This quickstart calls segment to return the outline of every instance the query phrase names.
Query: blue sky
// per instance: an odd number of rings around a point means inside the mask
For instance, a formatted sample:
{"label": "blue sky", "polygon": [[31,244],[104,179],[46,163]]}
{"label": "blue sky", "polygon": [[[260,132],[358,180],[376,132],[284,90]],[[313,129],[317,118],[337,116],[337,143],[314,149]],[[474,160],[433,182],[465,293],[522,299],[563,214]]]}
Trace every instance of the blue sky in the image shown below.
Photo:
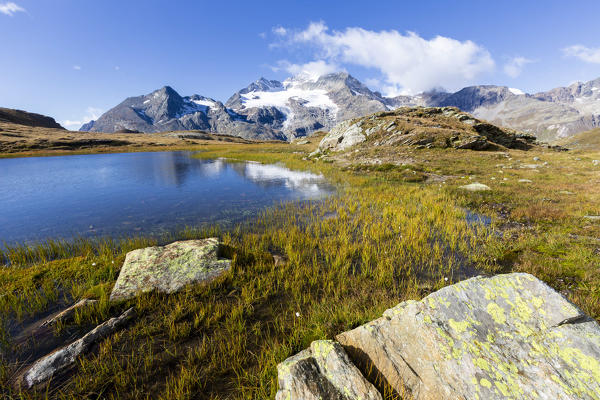
{"label": "blue sky", "polygon": [[312,73],[346,70],[374,89],[388,94],[413,93],[437,87],[453,90],[469,84],[499,84],[534,92],[600,77],[600,1],[409,1],[184,1],[0,0],[0,106],[23,109],[52,116],[73,130],[78,124],[116,105],[126,97],[148,93],[168,84],[183,95],[200,94],[224,101],[234,92],[260,77],[280,79],[302,71]]}

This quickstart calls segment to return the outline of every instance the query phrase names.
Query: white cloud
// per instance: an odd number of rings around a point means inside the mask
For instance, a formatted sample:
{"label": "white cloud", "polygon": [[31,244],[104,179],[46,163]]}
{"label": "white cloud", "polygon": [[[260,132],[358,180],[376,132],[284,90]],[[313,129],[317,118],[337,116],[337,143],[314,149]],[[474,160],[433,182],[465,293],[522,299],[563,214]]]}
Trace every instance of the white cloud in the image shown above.
{"label": "white cloud", "polygon": [[356,27],[346,29],[342,31],[332,31],[322,22],[310,23],[305,30],[298,32],[287,32],[280,45],[292,48],[296,46],[307,46],[313,50],[315,58],[334,65],[355,65],[378,70],[382,76],[382,84],[379,88],[387,90],[387,94],[416,93],[442,86],[448,89],[456,89],[475,82],[475,78],[494,69],[495,64],[489,52],[484,48],[471,41],[462,41],[440,36],[427,40],[412,32],[402,34],[396,30],[384,31],[371,31]]}
{"label": "white cloud", "polygon": [[94,107],[88,107],[84,116],[79,120],[65,120],[60,122],[63,126],[70,130],[76,130],[80,128],[84,124],[92,120],[97,120],[103,113],[101,109]]}
{"label": "white cloud", "polygon": [[119,72],[120,68],[119,66],[115,66],[114,68],[117,72],[118,70]]}
{"label": "white cloud", "polygon": [[10,16],[13,16],[15,13],[20,12],[26,12],[26,10],[13,2],[8,2],[4,3],[0,3],[0,13]]}
{"label": "white cloud", "polygon": [[285,36],[287,33],[287,29],[283,27],[280,26],[278,27],[273,28],[273,33],[280,36]]}
{"label": "white cloud", "polygon": [[305,75],[311,78],[316,80],[318,77],[326,74],[340,71],[342,69],[338,65],[321,60],[317,60],[303,64],[294,64],[287,61],[281,61],[278,63],[279,67],[278,69],[284,69],[289,73],[293,75]]}
{"label": "white cloud", "polygon": [[265,39],[266,39],[266,33],[264,32],[260,32],[258,35],[260,38]]}
{"label": "white cloud", "polygon": [[518,77],[521,73],[525,65],[535,62],[536,61],[520,56],[518,56],[513,58],[504,65],[504,72],[509,76],[513,78]]}
{"label": "white cloud", "polygon": [[74,65],[73,68],[75,70],[81,70],[82,68],[82,67],[78,65]]}
{"label": "white cloud", "polygon": [[600,48],[591,48],[581,45],[573,45],[563,49],[563,53],[568,56],[578,58],[584,62],[600,64]]}

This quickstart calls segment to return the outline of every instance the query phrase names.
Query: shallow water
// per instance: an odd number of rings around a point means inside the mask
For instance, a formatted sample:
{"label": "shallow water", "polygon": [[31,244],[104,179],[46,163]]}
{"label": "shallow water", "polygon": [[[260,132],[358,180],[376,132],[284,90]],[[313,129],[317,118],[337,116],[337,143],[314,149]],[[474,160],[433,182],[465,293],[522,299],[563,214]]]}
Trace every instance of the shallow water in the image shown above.
{"label": "shallow water", "polygon": [[242,220],[269,206],[286,201],[319,199],[332,193],[333,189],[321,176],[305,172],[294,171],[275,165],[264,165],[252,162],[232,163],[222,160],[202,160],[193,158],[191,152],[148,152],[132,153],[0,159],[0,243],[13,244],[51,239],[68,239],[78,236],[90,237],[99,236],[158,235],[179,230],[187,226],[195,227],[207,224],[231,224]]}

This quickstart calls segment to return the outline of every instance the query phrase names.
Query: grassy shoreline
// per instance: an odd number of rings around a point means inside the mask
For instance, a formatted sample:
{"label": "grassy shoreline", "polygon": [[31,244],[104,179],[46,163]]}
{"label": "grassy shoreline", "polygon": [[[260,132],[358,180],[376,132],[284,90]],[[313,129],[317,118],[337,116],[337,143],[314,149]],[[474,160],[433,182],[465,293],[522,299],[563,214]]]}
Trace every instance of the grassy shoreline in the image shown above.
{"label": "grassy shoreline", "polygon": [[[382,311],[406,299],[416,299],[471,274],[522,271],[532,273],[562,292],[594,318],[600,318],[600,258],[594,238],[600,237],[600,226],[585,220],[583,215],[599,213],[600,190],[593,183],[600,171],[590,165],[596,154],[575,155],[545,151],[476,152],[472,151],[383,149],[378,153],[335,155],[320,161],[304,160],[319,139],[313,139],[312,145],[268,144],[210,144],[202,147],[197,157],[280,163],[290,168],[319,172],[340,188],[338,194],[319,203],[287,204],[263,211],[252,223],[226,232],[202,231],[187,234],[187,238],[220,235],[234,259],[231,272],[207,285],[195,286],[170,296],[150,293],[124,303],[110,304],[107,299],[126,251],[155,243],[147,238],[125,242],[121,249],[110,241],[97,250],[85,246],[52,260],[41,260],[25,266],[0,268],[0,313],[3,317],[3,343],[16,355],[22,350],[14,347],[15,326],[26,326],[58,302],[68,303],[88,296],[100,300],[92,309],[78,313],[74,322],[55,331],[59,338],[89,324],[98,323],[132,305],[141,317],[99,345],[94,353],[78,361],[76,368],[51,386],[20,392],[11,383],[22,364],[4,356],[0,368],[0,383],[6,395],[16,398],[248,398],[272,398],[277,388],[275,365],[317,339],[325,339],[379,316]],[[492,218],[491,228],[467,222],[465,208]],[[469,193],[457,187],[475,180],[492,186],[491,192]],[[393,161],[411,157],[410,167],[396,165]],[[532,168],[522,166],[546,161],[547,166]],[[285,263],[274,263],[273,254],[283,256]],[[381,160],[380,167],[369,166],[373,159]]]}

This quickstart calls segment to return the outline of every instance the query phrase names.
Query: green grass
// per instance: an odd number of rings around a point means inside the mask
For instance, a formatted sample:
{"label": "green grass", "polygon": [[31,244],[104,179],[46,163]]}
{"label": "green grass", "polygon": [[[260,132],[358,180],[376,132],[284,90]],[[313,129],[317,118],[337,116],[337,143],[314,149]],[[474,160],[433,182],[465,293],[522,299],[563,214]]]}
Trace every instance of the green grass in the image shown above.
{"label": "green grass", "polygon": [[[597,319],[600,315],[600,263],[591,236],[600,235],[598,228],[581,221],[582,214],[597,212],[598,191],[589,182],[596,171],[583,170],[569,154],[541,153],[559,173],[508,168],[504,173],[511,179],[500,184],[498,163],[507,163],[505,156],[494,153],[432,150],[412,151],[413,166],[396,166],[385,152],[368,155],[384,158],[383,164],[371,168],[359,159],[330,162],[304,160],[307,147],[282,144],[240,145],[207,145],[199,157],[284,163],[287,167],[321,172],[340,189],[337,195],[319,202],[285,204],[266,211],[229,232],[191,231],[164,240],[220,235],[233,258],[231,271],[211,283],[190,287],[174,295],[150,293],[124,303],[110,304],[107,299],[127,250],[157,243],[157,239],[134,239],[94,243],[81,240],[72,245],[56,243],[12,250],[3,255],[12,265],[0,269],[0,310],[5,328],[2,334],[5,348],[12,348],[10,326],[25,324],[58,302],[68,304],[86,296],[99,299],[97,306],[77,314],[74,326],[101,322],[132,305],[139,316],[131,325],[102,342],[96,351],[78,361],[75,373],[48,386],[25,392],[10,387],[18,365],[5,359],[0,368],[0,379],[6,395],[16,398],[84,398],[257,399],[272,398],[277,390],[276,364],[309,345],[315,339],[327,339],[379,316],[402,300],[418,298],[458,280],[472,267],[482,272],[526,271],[546,280]],[[469,180],[467,175],[494,188],[490,193],[465,193],[456,188]],[[466,223],[465,207],[491,216],[491,228]],[[408,179],[413,174],[447,176],[446,183],[425,183]],[[497,214],[500,208],[523,227],[513,227]],[[533,153],[511,152],[512,157],[528,162]],[[571,197],[557,194],[564,187],[577,193]],[[271,254],[283,254],[286,262],[276,264]],[[549,208],[540,207],[549,197],[556,201]],[[533,178],[530,185],[516,183],[520,178]],[[570,239],[569,233],[580,235],[578,240]]]}

